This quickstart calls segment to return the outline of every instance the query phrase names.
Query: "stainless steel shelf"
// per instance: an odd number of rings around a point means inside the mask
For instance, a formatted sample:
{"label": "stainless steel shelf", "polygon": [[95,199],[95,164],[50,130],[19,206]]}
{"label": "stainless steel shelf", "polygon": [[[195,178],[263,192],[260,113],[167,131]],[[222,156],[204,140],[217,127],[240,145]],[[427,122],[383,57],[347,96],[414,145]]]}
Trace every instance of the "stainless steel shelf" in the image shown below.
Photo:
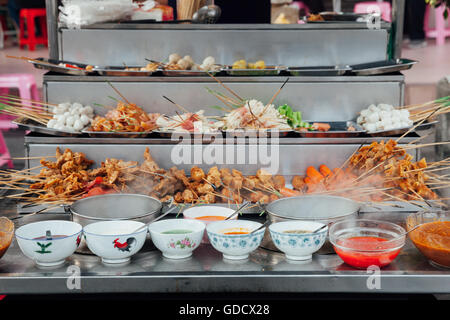
{"label": "stainless steel shelf", "polygon": [[[33,262],[22,254],[15,241],[0,262],[0,293],[5,294],[58,294],[83,293],[172,292],[329,292],[356,293],[450,293],[450,274],[447,270],[439,269],[430,264],[408,240],[397,259],[389,266],[381,270],[380,289],[368,289],[367,282],[370,275],[366,270],[358,270],[345,265],[336,254],[321,255],[315,254],[311,261],[299,263],[287,261],[281,253],[275,252],[260,248],[251,254],[248,260],[240,262],[228,262],[222,259],[221,254],[208,245],[201,245],[190,259],[179,261],[165,259],[148,241],[142,250],[134,256],[128,265],[116,266],[105,266],[97,256],[75,254],[66,260],[66,264],[56,269],[38,269]],[[404,225],[404,221],[408,213],[393,213],[365,213],[364,218],[389,220]],[[67,286],[68,277],[67,268],[72,265],[80,268],[80,290],[70,290]],[[55,214],[44,214],[39,216],[21,219],[23,223],[46,219],[67,219],[67,216]],[[9,206],[10,215],[16,214]]]}

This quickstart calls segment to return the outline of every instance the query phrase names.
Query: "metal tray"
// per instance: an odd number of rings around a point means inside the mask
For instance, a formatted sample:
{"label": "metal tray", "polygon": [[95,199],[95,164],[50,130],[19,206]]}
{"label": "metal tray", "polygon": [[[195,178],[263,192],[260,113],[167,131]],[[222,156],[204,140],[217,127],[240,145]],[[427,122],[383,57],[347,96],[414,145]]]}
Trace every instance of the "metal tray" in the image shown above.
{"label": "metal tray", "polygon": [[344,75],[347,71],[351,71],[350,66],[319,66],[315,67],[289,67],[285,70],[291,75],[294,76],[339,76]]}
{"label": "metal tray", "polygon": [[352,70],[351,71],[353,74],[361,76],[368,75],[375,75],[389,73],[398,72],[398,71],[410,69],[413,65],[417,63],[417,61],[413,60],[400,58],[400,59],[381,61],[374,62],[370,63],[359,64],[350,66]]}
{"label": "metal tray", "polygon": [[23,117],[19,117],[11,122],[26,130],[30,130],[30,131],[49,135],[56,136],[77,137],[83,135],[83,132],[69,132],[61,131],[50,128],[45,127],[38,123],[32,120]]}
{"label": "metal tray", "polygon": [[[301,137],[308,138],[339,138],[354,137],[359,136],[367,132],[354,121],[309,121],[305,120],[305,122],[314,123],[314,122],[327,123],[331,126],[329,131],[307,131],[303,132],[296,130],[295,132],[299,134]],[[353,131],[349,131],[346,129],[350,126],[354,127],[357,130]]]}
{"label": "metal tray", "polygon": [[222,131],[210,132],[201,133],[199,132],[188,132],[184,131],[166,130],[155,130],[152,132],[162,138],[172,138],[174,134],[175,135],[181,137],[190,135],[189,136],[193,138],[201,137],[202,139],[206,139],[210,140],[211,138],[218,137],[223,137],[223,135]]}
{"label": "metal tray", "polygon": [[[405,133],[413,127],[415,125],[407,127],[388,130],[383,130],[371,132],[367,132],[366,131],[367,135],[374,136],[393,136],[400,135]],[[425,130],[429,129],[439,122],[437,121],[433,121],[431,122],[426,122],[419,125],[415,128],[415,131]]]}
{"label": "metal tray", "polygon": [[348,22],[356,22],[358,23],[365,22],[368,20],[370,20],[373,15],[373,14],[348,13],[325,12],[321,12],[320,15],[324,20],[325,21],[308,21],[308,17],[306,16],[302,17],[302,21],[309,23],[328,23],[333,22],[331,23]]}
{"label": "metal tray", "polygon": [[268,66],[267,65],[265,69],[234,69],[233,70],[231,66],[225,66],[223,70],[226,74],[234,76],[275,76],[280,75],[281,71],[286,71],[287,68],[283,66]]}
{"label": "metal tray", "polygon": [[128,68],[141,68],[141,66],[117,67],[119,66],[106,66],[104,67],[95,67],[94,69],[99,75],[108,76],[150,76],[154,73],[161,71],[160,69],[153,71],[130,70],[125,70]]}
{"label": "metal tray", "polygon": [[43,62],[41,63],[34,61],[28,61],[33,64],[35,68],[48,70],[53,72],[65,74],[76,75],[91,75],[96,74],[96,70],[89,71],[60,66],[57,64],[63,63],[75,65],[81,68],[84,68],[89,65],[76,62],[67,61],[54,59],[39,58],[35,59]]}
{"label": "metal tray", "polygon": [[90,137],[105,138],[143,138],[148,137],[153,133],[152,131],[148,132],[110,132],[92,131],[85,129],[86,130],[82,130],[82,133],[89,135]]}
{"label": "metal tray", "polygon": [[200,70],[168,70],[162,69],[162,74],[166,76],[208,76],[208,73],[212,75],[215,75],[222,71],[223,69],[221,66],[221,69],[214,71],[208,71],[208,72]]}
{"label": "metal tray", "polygon": [[295,134],[295,131],[291,129],[289,130],[285,130],[263,129],[234,129],[232,130],[224,130],[222,131],[226,137],[258,137],[262,136],[267,137],[285,137],[291,134]]}

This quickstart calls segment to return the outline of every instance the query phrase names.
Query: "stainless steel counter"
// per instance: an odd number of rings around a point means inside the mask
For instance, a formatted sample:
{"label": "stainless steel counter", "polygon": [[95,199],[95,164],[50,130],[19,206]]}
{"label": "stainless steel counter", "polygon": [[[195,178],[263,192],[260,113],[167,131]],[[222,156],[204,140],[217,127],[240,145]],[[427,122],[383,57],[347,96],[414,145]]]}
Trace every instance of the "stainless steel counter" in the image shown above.
{"label": "stainless steel counter", "polygon": [[[15,240],[0,262],[0,294],[49,294],[94,293],[141,293],[162,292],[166,293],[195,292],[333,292],[360,293],[450,293],[450,271],[436,268],[430,264],[408,240],[401,253],[392,264],[380,271],[380,289],[370,289],[367,285],[370,274],[365,270],[356,270],[344,264],[336,254],[314,255],[312,260],[300,263],[287,261],[281,253],[275,252],[260,248],[251,254],[249,259],[241,262],[232,262],[224,260],[219,252],[215,251],[210,245],[202,245],[195,251],[192,258],[180,262],[163,258],[159,251],[155,250],[149,239],[143,249],[133,257],[129,264],[120,266],[109,266],[102,264],[97,256],[75,254],[68,258],[64,265],[55,269],[38,269],[33,262],[22,254]],[[403,225],[408,213],[364,213],[365,218],[389,220]],[[46,219],[67,219],[67,216],[55,214],[44,214],[18,220],[23,223]],[[67,282],[74,284],[73,271],[80,270],[80,289],[68,289]],[[2,202],[2,212],[9,216],[16,216],[15,209],[11,203]],[[254,219],[253,215],[245,218]]]}

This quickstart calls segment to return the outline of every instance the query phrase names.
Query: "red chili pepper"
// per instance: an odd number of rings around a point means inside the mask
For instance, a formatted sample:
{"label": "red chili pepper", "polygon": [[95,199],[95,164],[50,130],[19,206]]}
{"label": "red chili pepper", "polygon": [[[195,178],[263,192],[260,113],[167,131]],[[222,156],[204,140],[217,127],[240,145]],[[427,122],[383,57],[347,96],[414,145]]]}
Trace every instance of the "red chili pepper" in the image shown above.
{"label": "red chili pepper", "polygon": [[102,184],[103,180],[103,178],[99,176],[94,179],[94,180],[89,182],[86,186],[86,190],[89,190],[93,188],[94,186]]}
{"label": "red chili pepper", "polygon": [[115,193],[115,190],[109,189],[111,190],[106,190],[101,187],[94,187],[88,191],[88,193],[83,195],[82,198],[86,198],[87,197],[101,195]]}
{"label": "red chili pepper", "polygon": [[79,67],[75,65],[67,64],[68,63],[64,64],[65,67],[74,68],[75,69],[84,70],[84,69]]}

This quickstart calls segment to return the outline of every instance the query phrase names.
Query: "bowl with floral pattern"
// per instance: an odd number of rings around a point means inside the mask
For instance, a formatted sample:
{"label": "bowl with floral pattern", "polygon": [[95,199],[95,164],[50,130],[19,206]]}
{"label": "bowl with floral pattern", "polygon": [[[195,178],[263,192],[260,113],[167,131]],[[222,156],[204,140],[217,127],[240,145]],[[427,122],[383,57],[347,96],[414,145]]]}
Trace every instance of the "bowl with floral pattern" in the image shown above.
{"label": "bowl with floral pattern", "polygon": [[287,221],[275,223],[269,226],[269,230],[273,243],[280,251],[284,252],[287,259],[292,260],[307,260],[312,259],[312,254],[318,251],[323,245],[327,237],[328,226],[315,233],[312,232],[325,225],[323,223],[308,221],[294,220],[296,221]]}
{"label": "bowl with floral pattern", "polygon": [[242,220],[226,220],[224,221],[218,221],[209,224],[206,229],[211,244],[214,248],[222,253],[224,258],[234,260],[247,259],[250,253],[258,248],[263,238],[265,230],[265,227],[253,233],[250,232],[258,228],[263,224],[254,221]]}
{"label": "bowl with floral pattern", "polygon": [[24,255],[33,260],[39,267],[53,267],[62,265],[65,261],[65,259],[74,253],[80,243],[82,234],[82,226],[75,222],[59,220],[48,220],[38,222],[30,223],[22,226],[16,230],[15,235],[19,246]]}
{"label": "bowl with floral pattern", "polygon": [[153,243],[162,253],[165,258],[174,259],[184,259],[190,257],[194,251],[201,243],[205,228],[205,224],[201,221],[188,219],[167,219],[151,223],[148,227]]}

